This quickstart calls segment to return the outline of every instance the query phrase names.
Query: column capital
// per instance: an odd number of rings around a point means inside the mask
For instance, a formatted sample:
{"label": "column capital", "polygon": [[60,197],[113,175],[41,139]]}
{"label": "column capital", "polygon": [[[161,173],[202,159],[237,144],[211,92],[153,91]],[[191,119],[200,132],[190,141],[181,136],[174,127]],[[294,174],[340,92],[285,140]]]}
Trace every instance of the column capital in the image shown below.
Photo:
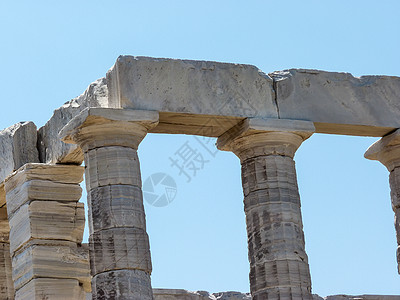
{"label": "column capital", "polygon": [[95,108],[91,107],[84,110],[70,121],[59,133],[60,138],[66,143],[78,144],[85,151],[95,148],[107,146],[124,146],[136,149],[149,130],[158,125],[159,115],[157,111],[134,110],[126,109],[104,108]]}
{"label": "column capital", "polygon": [[390,173],[394,168],[395,168],[400,166],[400,129],[397,130],[390,134],[383,137],[368,148],[364,155],[365,158],[372,160],[377,160],[384,164]]}
{"label": "column capital", "polygon": [[247,118],[227,131],[217,139],[217,148],[224,151],[233,151],[242,161],[250,157],[265,155],[281,155],[293,157],[296,151],[303,141],[310,137],[316,131],[313,122],[300,120],[275,119]]}

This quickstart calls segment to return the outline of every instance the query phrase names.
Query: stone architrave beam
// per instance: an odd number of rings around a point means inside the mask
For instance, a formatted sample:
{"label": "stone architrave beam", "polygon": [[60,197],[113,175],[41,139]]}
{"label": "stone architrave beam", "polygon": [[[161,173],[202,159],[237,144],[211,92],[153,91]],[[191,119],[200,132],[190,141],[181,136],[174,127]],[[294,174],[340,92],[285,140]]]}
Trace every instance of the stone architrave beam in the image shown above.
{"label": "stone architrave beam", "polygon": [[362,136],[382,136],[400,127],[400,84],[400,78],[393,76],[362,76],[358,78],[348,73],[329,72],[317,70],[293,69],[284,71],[269,73],[274,81],[276,97],[279,111],[279,118],[286,119],[308,120],[314,122],[317,133],[340,134]]}
{"label": "stone architrave beam", "polygon": [[83,149],[86,167],[85,176],[88,195],[90,236],[89,240],[92,280],[92,299],[122,299],[149,300],[153,299],[150,276],[152,269],[148,236],[146,230],[145,215],[142,196],[140,166],[137,154],[137,149],[140,143],[150,129],[158,124],[158,112],[99,108],[90,108],[83,111],[68,123],[59,134],[66,143],[76,143]]}
{"label": "stone architrave beam", "polygon": [[39,130],[38,141],[41,162],[79,164],[84,160],[81,149],[75,145],[67,145],[59,140],[58,133],[72,118],[88,107],[96,107],[159,111],[159,124],[148,132],[156,133],[189,134],[218,137],[235,125],[248,118],[290,119],[311,121],[315,124],[316,132],[321,133],[367,136],[383,136],[400,127],[400,78],[392,76],[364,76],[357,78],[348,73],[328,72],[316,70],[293,69],[265,74],[256,67],[251,65],[187,60],[126,56],[120,56],[105,77],[91,84],[83,94],[67,103],[55,111],[51,119]]}
{"label": "stone architrave beam", "polygon": [[305,243],[295,165],[293,158],[297,149],[315,130],[313,123],[304,121],[290,120],[247,119],[222,135],[217,142],[217,147],[221,150],[234,152],[240,159],[242,166],[242,179],[248,239],[248,246],[250,266],[250,289],[254,300],[275,299],[312,299],[311,288],[311,281],[307,255],[305,251]]}

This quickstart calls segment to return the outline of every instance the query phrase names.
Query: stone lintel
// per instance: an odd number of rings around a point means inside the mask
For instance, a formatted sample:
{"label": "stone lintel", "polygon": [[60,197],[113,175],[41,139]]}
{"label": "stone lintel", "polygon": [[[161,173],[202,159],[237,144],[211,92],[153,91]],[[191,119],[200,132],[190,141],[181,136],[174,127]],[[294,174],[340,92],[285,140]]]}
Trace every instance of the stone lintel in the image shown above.
{"label": "stone lintel", "polygon": [[[110,146],[114,145],[131,147],[136,148],[138,144],[144,137],[151,128],[155,127],[158,123],[159,115],[157,111],[153,111],[107,108],[87,108],[74,118],[60,131],[59,135],[64,142],[69,143],[78,143],[82,148],[91,149],[104,146]],[[133,135],[137,135],[139,140],[128,138]]]}
{"label": "stone lintel", "polygon": [[298,144],[310,137],[315,132],[315,128],[313,122],[301,120],[271,119],[248,118],[233,127],[218,138],[217,143],[217,148],[224,151],[234,151],[238,148],[250,143],[250,139],[255,139],[256,142],[262,143],[264,139],[259,134],[269,133],[269,138],[271,141],[276,140],[277,143],[282,142],[286,139],[295,139],[293,143]]}
{"label": "stone lintel", "polygon": [[390,172],[396,167],[400,166],[400,128],[390,134],[385,136],[370,146],[365,153],[364,157],[371,160],[377,160],[384,164]]}

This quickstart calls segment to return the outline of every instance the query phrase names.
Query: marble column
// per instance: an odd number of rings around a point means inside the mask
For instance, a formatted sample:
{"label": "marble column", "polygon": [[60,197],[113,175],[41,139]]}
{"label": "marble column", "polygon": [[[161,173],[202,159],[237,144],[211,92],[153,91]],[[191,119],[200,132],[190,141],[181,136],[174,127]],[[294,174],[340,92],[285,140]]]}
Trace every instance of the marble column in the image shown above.
{"label": "marble column", "polygon": [[65,126],[59,134],[65,142],[76,143],[83,149],[86,167],[85,174],[88,195],[90,238],[90,260],[92,279],[92,291],[93,299],[132,299],[149,300],[153,298],[150,277],[152,269],[148,236],[146,232],[145,215],[142,196],[140,167],[137,152],[138,146],[149,130],[158,124],[158,112],[128,110],[105,108],[90,108],[85,110]]}
{"label": "marble column", "polygon": [[85,299],[85,292],[90,291],[90,281],[88,252],[81,244],[83,236],[85,217],[83,203],[79,203],[82,189],[79,185],[83,178],[83,167],[70,165],[50,165],[35,163],[29,163],[20,168],[5,180],[5,186],[7,210],[10,229],[10,243],[9,247],[12,265],[12,275],[15,292],[15,299]]}
{"label": "marble column", "polygon": [[400,275],[400,128],[394,132],[384,137],[369,147],[364,156],[368,159],[380,161],[386,167],[390,173],[389,176],[389,180],[391,192],[391,198],[392,208],[395,214],[395,226],[397,241],[397,256],[398,272]]}
{"label": "marble column", "polygon": [[315,129],[313,122],[275,119],[247,119],[231,129],[218,138],[217,147],[221,150],[232,151],[239,157],[242,167],[242,179],[248,239],[248,252],[250,264],[250,289],[254,300],[269,299],[312,299],[311,288],[311,282],[307,255],[305,251],[305,244],[295,166],[293,158],[296,151],[303,141],[312,135]]}

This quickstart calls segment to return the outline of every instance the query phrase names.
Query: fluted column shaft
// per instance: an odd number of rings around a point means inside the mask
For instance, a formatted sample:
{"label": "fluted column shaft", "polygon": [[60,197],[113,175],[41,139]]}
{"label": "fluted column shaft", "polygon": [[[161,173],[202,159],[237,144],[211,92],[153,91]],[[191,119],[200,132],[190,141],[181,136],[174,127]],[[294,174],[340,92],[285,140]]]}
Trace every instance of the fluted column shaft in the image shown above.
{"label": "fluted column shaft", "polygon": [[62,134],[65,141],[78,143],[84,152],[85,163],[86,167],[85,174],[88,195],[89,215],[91,272],[93,277],[92,282],[92,291],[93,299],[130,299],[151,300],[153,296],[150,277],[152,269],[148,236],[146,232],[145,215],[142,196],[140,166],[137,154],[137,147],[146,134],[148,129],[156,125],[158,120],[158,112],[125,111],[118,109],[95,109],[91,108],[80,115],[63,129]]}
{"label": "fluted column shaft", "polygon": [[240,125],[246,130],[236,130],[240,134],[226,134],[231,137],[221,137],[218,144],[222,150],[231,150],[240,158],[242,166],[242,179],[248,239],[248,252],[250,264],[250,289],[254,300],[269,299],[312,299],[311,288],[311,281],[305,245],[295,166],[293,158],[295,152],[305,138],[311,135],[314,126],[310,126],[310,132],[299,132],[277,131],[279,127],[270,129],[267,125],[263,131],[258,125],[252,129],[250,120],[247,125]]}
{"label": "fluted column shaft", "polygon": [[395,217],[394,223],[396,232],[397,244],[397,248],[396,252],[398,273],[400,274],[400,129],[384,137],[372,145],[366,152],[364,156],[368,159],[377,160],[384,164],[390,173],[389,174],[389,180],[391,192],[391,202]]}

